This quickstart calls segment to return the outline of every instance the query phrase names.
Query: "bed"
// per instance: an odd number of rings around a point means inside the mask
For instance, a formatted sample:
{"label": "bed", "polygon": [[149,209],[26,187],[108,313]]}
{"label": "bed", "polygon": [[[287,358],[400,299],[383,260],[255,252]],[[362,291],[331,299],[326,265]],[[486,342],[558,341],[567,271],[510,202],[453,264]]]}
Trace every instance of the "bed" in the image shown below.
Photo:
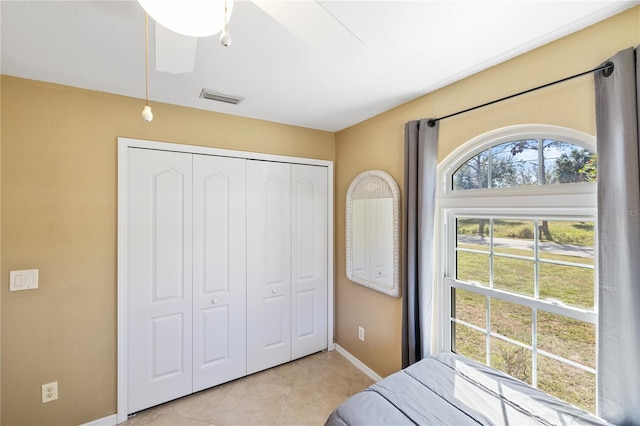
{"label": "bed", "polygon": [[363,425],[404,425],[408,424],[431,425],[608,425],[606,421],[568,404],[492,368],[453,353],[438,353],[384,379],[348,399],[334,411],[326,421],[326,426]]}

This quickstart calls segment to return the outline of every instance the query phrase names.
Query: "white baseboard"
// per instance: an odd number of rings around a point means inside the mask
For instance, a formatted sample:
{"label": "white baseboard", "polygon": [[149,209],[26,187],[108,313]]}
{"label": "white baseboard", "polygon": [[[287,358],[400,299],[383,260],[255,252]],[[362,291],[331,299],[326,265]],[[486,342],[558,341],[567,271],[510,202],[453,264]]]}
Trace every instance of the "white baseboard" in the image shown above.
{"label": "white baseboard", "polygon": [[343,356],[357,368],[369,377],[376,382],[382,380],[382,377],[376,373],[362,362],[350,353],[340,346],[341,345],[336,344],[335,347],[336,351]]}
{"label": "white baseboard", "polygon": [[118,415],[114,414],[113,415],[98,419],[92,421],[79,426],[113,426],[117,425],[117,416]]}

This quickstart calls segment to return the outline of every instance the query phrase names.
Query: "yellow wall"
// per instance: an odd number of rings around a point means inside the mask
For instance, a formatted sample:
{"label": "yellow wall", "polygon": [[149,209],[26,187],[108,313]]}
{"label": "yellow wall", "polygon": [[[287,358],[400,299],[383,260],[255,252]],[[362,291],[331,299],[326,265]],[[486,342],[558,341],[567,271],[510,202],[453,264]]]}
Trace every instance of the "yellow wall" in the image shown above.
{"label": "yellow wall", "polygon": [[[334,133],[318,131],[161,104],[153,104],[155,118],[152,123],[143,123],[140,113],[144,104],[141,100],[3,76],[1,81],[2,159],[2,284],[2,419],[4,424],[79,424],[114,414],[116,410],[116,283],[117,141],[118,136],[321,159],[334,161]],[[8,292],[9,270],[39,268],[40,286],[39,290]],[[41,404],[40,386],[51,381],[59,382],[59,401]]]}
{"label": "yellow wall", "polygon": [[[336,342],[379,374],[385,376],[401,368],[401,300],[386,296],[348,281],[345,274],[345,225],[344,212],[346,191],[352,179],[359,173],[368,169],[381,169],[390,173],[403,189],[403,168],[404,124],[410,120],[442,116],[594,68],[618,51],[640,44],[640,5],[593,26],[446,87],[340,132],[336,136],[336,223]],[[473,137],[494,129],[515,124],[534,123],[553,124],[572,128],[595,135],[594,89],[592,77],[583,77],[511,100],[445,120],[440,123],[439,156],[440,161],[456,148]],[[365,342],[358,340],[358,326],[365,327]]]}
{"label": "yellow wall", "polygon": [[[403,129],[405,121],[446,114],[591,68],[617,51],[640,43],[640,6],[615,17],[335,134],[160,104],[153,105],[156,120],[148,124],[140,120],[141,100],[2,76],[1,85],[1,218],[2,400],[3,424],[78,424],[116,413],[116,140],[118,136],[314,158],[335,160],[336,341],[383,377],[400,368],[401,301],[349,282],[344,273],[344,200],[349,183],[361,170],[385,169],[403,186]],[[439,153],[440,159],[471,137],[502,126],[533,122],[562,125],[594,134],[593,85],[589,76],[584,78],[441,122]],[[9,270],[39,268],[40,290],[8,293]],[[40,403],[40,384],[58,380],[60,400],[44,405]],[[366,328],[366,342],[357,340],[358,325]]]}

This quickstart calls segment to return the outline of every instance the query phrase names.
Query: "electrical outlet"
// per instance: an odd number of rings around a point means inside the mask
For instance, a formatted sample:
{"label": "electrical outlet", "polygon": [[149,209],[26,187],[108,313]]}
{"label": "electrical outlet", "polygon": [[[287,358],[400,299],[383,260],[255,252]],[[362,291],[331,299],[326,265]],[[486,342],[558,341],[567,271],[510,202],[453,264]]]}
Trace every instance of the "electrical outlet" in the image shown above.
{"label": "electrical outlet", "polygon": [[358,328],[358,338],[362,341],[366,340],[365,339],[364,334],[364,328],[360,326]]}
{"label": "electrical outlet", "polygon": [[56,382],[46,384],[42,385],[42,403],[50,402],[58,399],[58,383]]}

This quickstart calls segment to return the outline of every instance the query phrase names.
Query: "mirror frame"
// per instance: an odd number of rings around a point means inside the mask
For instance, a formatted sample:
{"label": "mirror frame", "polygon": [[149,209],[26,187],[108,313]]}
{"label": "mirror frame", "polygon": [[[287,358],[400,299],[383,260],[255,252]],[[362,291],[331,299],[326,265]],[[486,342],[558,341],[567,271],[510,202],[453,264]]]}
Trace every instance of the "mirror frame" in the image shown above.
{"label": "mirror frame", "polygon": [[[396,298],[401,297],[400,269],[400,225],[401,221],[400,210],[400,191],[398,185],[392,176],[381,170],[369,170],[359,174],[354,178],[349,187],[346,196],[346,229],[345,233],[346,245],[346,276],[351,281],[369,288]],[[352,222],[354,193],[360,184],[375,184],[381,180],[386,183],[392,196],[393,212],[393,221],[392,225],[393,241],[393,262],[392,266],[393,272],[392,286],[391,287],[352,274],[352,254],[353,242],[352,231],[353,227]]]}

